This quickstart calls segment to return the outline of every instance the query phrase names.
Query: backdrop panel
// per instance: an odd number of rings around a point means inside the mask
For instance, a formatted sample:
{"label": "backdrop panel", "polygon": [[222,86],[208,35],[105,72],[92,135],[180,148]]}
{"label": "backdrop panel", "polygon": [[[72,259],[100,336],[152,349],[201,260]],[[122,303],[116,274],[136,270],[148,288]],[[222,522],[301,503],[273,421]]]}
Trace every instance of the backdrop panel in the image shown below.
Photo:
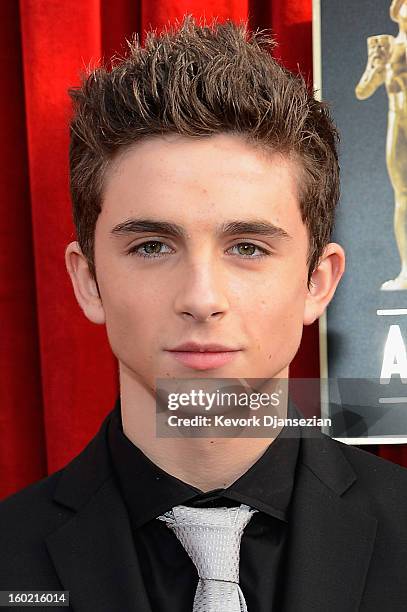
{"label": "backdrop panel", "polygon": [[[355,443],[378,441],[385,443],[405,442],[407,438],[407,362],[405,344],[407,337],[407,282],[395,281],[401,269],[401,251],[406,250],[407,244],[400,246],[407,227],[402,211],[404,204],[395,197],[391,176],[395,168],[407,177],[407,152],[405,136],[397,136],[392,127],[392,104],[400,105],[396,115],[400,118],[405,112],[405,86],[402,81],[407,72],[405,43],[397,43],[398,24],[391,20],[389,13],[390,3],[379,0],[345,0],[339,4],[320,0],[322,97],[331,103],[334,117],[340,131],[342,143],[340,154],[342,177],[342,195],[333,238],[344,246],[347,256],[347,270],[327,313],[327,373],[335,382],[330,389],[335,425],[331,435]],[[405,446],[397,450],[381,450],[380,454],[403,461]],[[397,78],[392,77],[397,59]]]}

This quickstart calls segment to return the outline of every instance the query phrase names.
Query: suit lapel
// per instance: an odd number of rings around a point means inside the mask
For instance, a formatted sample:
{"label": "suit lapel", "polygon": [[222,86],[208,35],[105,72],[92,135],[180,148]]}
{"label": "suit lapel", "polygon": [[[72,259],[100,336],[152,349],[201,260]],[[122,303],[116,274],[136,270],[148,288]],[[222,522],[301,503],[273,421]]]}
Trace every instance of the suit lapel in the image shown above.
{"label": "suit lapel", "polygon": [[70,604],[74,612],[125,610],[129,612],[152,612],[144,587],[138,559],[134,546],[131,528],[127,512],[112,475],[107,446],[106,433],[110,416],[109,414],[97,435],[79,456],[64,469],[54,496],[54,501],[72,509],[76,512],[63,526],[49,536],[46,541],[48,550],[64,589],[70,591]]}
{"label": "suit lapel", "polygon": [[312,611],[317,612],[356,612],[359,608],[375,540],[377,520],[369,514],[369,503],[359,491],[355,473],[343,453],[339,444],[314,429],[303,432],[295,489],[290,512],[289,525],[290,532],[285,580],[284,612]]}

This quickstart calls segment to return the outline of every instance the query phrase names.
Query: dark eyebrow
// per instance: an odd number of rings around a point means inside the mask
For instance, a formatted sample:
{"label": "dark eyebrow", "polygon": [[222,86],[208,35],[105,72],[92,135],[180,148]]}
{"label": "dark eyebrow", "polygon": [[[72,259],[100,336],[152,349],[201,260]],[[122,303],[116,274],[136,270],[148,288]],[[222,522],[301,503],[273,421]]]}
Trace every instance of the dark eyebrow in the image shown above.
{"label": "dark eyebrow", "polygon": [[[146,219],[129,219],[114,226],[110,233],[114,236],[118,235],[120,236],[147,232],[166,235],[181,238],[186,238],[186,233],[183,227],[177,224],[169,222]],[[250,221],[235,220],[224,223],[217,227],[217,233],[229,236],[244,234],[260,235],[275,238],[291,239],[292,237],[283,229],[267,221],[256,220]]]}
{"label": "dark eyebrow", "polygon": [[186,238],[185,230],[180,226],[176,224],[162,221],[157,221],[146,219],[129,219],[113,227],[110,233],[114,236],[119,235],[127,235],[135,233],[144,233],[146,232],[164,234],[176,237]]}
{"label": "dark eyebrow", "polygon": [[254,234],[266,236],[272,238],[277,238],[290,239],[292,238],[284,229],[273,224],[267,221],[260,221],[231,221],[226,223],[221,226],[221,233],[226,235],[249,234]]}

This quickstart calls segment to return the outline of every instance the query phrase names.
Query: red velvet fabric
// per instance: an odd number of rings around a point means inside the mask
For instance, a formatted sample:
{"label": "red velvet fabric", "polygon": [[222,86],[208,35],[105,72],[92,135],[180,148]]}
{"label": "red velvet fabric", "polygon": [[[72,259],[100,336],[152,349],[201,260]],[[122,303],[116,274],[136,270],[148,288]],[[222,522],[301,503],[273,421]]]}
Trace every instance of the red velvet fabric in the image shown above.
{"label": "red velvet fabric", "polygon": [[36,287],[34,272],[34,252],[33,248],[25,122],[25,109],[18,4],[10,0],[0,3],[0,59],[1,63],[0,128],[0,190],[0,367],[0,497],[20,488],[25,484],[40,478],[47,472],[45,448],[39,338],[37,322]]}
{"label": "red velvet fabric", "polygon": [[[125,39],[138,32],[143,40],[145,30],[154,27],[160,28],[189,12],[197,17],[248,20],[252,28],[272,28],[279,43],[276,53],[288,67],[301,70],[307,77],[311,77],[311,0],[158,0],[154,2],[139,0],[86,0],[20,0],[1,0],[0,5],[0,56],[1,60],[0,133],[1,188],[0,197],[0,315],[1,325],[0,362],[0,499],[62,467],[81,450],[97,430],[103,417],[111,408],[118,390],[117,365],[108,345],[105,328],[88,323],[77,305],[64,264],[64,248],[74,236],[68,187],[68,121],[71,108],[66,89],[78,83],[80,71],[125,50]],[[291,368],[291,375],[297,377],[319,376],[318,325],[305,328],[300,350]],[[386,448],[379,451],[395,461],[407,463],[406,448]]]}

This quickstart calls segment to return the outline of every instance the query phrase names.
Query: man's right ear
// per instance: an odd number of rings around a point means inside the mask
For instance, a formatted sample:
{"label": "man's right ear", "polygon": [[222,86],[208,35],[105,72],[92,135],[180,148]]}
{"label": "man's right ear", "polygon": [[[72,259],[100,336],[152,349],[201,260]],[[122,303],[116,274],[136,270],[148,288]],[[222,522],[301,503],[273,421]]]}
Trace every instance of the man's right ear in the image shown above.
{"label": "man's right ear", "polygon": [[89,264],[77,241],[70,243],[67,247],[65,253],[65,259],[66,267],[71,279],[75,295],[79,305],[88,319],[92,322],[98,324],[105,324],[105,314],[102,302],[95,279],[93,278],[89,269]]}

